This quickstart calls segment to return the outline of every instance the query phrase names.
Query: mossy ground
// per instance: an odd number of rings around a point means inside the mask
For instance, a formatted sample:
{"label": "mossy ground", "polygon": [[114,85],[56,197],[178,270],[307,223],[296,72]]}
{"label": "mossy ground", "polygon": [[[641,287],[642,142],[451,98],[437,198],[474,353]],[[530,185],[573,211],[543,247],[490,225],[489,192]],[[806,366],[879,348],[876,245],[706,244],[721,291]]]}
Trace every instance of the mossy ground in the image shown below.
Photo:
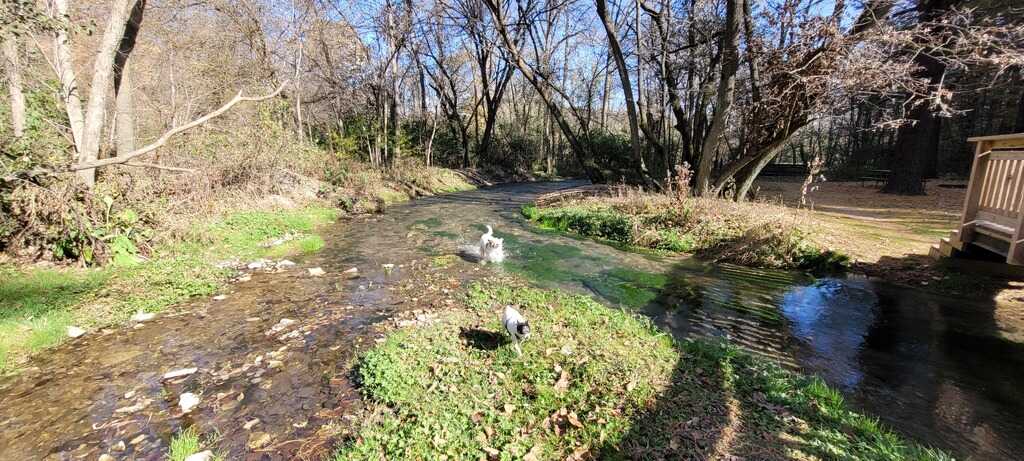
{"label": "mossy ground", "polygon": [[[323,246],[323,239],[313,233],[317,227],[332,221],[338,216],[336,210],[314,207],[294,210],[239,212],[214,222],[196,225],[190,236],[178,242],[160,247],[147,259],[132,265],[84,269],[67,268],[47,269],[0,267],[0,299],[4,300],[0,313],[0,373],[11,372],[28,355],[61,342],[69,325],[93,328],[124,322],[136,311],[157,312],[191,297],[212,294],[226,283],[230,271],[216,267],[217,263],[226,259],[247,260],[263,257],[280,258],[315,252]],[[277,246],[266,248],[263,243],[287,234],[298,234],[298,238]]]}
{"label": "mossy ground", "polygon": [[[515,283],[493,281],[468,287],[464,309],[446,312],[436,324],[397,330],[360,358],[356,371],[369,406],[336,454],[336,459],[703,459],[737,457],[745,459],[839,459],[862,460],[947,459],[945,455],[901,439],[871,419],[848,410],[840,394],[817,379],[798,375],[725,344],[700,341],[675,341],[642,318],[598,304],[589,297],[523,287]],[[498,311],[505,303],[517,303],[531,322],[533,336],[523,344],[523,355],[518,357],[499,327]]]}

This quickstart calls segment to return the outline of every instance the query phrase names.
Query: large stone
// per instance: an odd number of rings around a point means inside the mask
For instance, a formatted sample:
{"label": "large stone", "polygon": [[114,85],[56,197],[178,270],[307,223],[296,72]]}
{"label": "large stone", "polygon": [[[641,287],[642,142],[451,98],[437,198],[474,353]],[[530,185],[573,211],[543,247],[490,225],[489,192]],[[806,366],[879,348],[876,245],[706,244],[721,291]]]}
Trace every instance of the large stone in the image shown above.
{"label": "large stone", "polygon": [[135,322],[145,322],[151,320],[157,315],[153,313],[147,313],[143,311],[139,311],[131,317],[131,320]]}
{"label": "large stone", "polygon": [[179,406],[181,410],[184,414],[190,413],[194,408],[198,406],[200,402],[200,398],[196,395],[189,392],[180,395],[179,400]]}
{"label": "large stone", "polygon": [[316,267],[314,268],[309,268],[308,271],[309,275],[317,277],[325,275],[325,271],[321,268],[320,267]]}
{"label": "large stone", "polygon": [[198,371],[198,369],[194,367],[188,368],[174,370],[169,372],[165,373],[162,378],[166,380],[180,377],[190,375]]}
{"label": "large stone", "polygon": [[187,456],[184,461],[210,461],[214,459],[214,453],[209,450],[200,452]]}
{"label": "large stone", "polygon": [[83,336],[86,332],[85,330],[79,327],[75,326],[67,326],[67,335],[72,338],[77,338]]}

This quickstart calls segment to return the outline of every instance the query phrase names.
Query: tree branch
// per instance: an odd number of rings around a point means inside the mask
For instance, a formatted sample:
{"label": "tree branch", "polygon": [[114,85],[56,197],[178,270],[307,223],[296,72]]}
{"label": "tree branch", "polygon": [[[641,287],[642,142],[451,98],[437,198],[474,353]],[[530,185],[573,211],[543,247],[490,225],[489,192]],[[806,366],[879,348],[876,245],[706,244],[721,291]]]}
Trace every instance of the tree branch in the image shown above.
{"label": "tree branch", "polygon": [[216,110],[186,124],[173,129],[165,133],[154,142],[144,147],[116,157],[74,164],[66,168],[61,172],[70,172],[126,163],[135,158],[146,154],[164,146],[171,137],[204,124],[210,120],[224,114],[238,103],[250,101],[257,102],[266,100],[276,97],[288,85],[289,81],[285,81],[273,92],[267,95],[255,97],[243,97],[241,91],[230,101]]}

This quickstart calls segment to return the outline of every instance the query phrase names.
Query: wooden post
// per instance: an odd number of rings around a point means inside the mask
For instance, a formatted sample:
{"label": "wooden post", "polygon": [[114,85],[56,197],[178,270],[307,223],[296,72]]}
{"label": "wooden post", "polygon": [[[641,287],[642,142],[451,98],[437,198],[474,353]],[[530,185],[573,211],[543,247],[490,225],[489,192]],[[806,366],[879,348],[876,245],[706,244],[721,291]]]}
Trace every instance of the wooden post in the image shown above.
{"label": "wooden post", "polygon": [[974,220],[979,207],[982,186],[988,163],[989,156],[984,154],[990,150],[990,142],[978,139],[972,165],[971,172],[964,204],[959,234],[959,245],[962,249],[962,244],[969,242],[973,236],[973,224],[967,224]]}

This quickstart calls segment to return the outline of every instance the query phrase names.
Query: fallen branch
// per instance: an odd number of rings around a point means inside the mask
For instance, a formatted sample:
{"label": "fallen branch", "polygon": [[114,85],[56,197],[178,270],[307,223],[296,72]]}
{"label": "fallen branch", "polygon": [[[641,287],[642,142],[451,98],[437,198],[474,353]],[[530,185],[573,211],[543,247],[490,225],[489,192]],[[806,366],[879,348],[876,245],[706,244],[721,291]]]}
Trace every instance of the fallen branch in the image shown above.
{"label": "fallen branch", "polygon": [[156,164],[146,163],[126,162],[123,166],[135,167],[150,168],[170,171],[177,172],[190,173],[194,173],[196,170],[188,168],[182,168]]}
{"label": "fallen branch", "polygon": [[204,124],[210,120],[225,113],[238,103],[249,101],[258,102],[276,97],[285,87],[289,82],[285,81],[273,92],[265,96],[253,97],[243,97],[241,91],[232,99],[220,108],[186,124],[175,128],[165,133],[154,142],[144,147],[116,157],[70,165],[62,172],[71,172],[92,169],[117,164],[124,164],[135,158],[153,151],[164,145],[171,137]]}

